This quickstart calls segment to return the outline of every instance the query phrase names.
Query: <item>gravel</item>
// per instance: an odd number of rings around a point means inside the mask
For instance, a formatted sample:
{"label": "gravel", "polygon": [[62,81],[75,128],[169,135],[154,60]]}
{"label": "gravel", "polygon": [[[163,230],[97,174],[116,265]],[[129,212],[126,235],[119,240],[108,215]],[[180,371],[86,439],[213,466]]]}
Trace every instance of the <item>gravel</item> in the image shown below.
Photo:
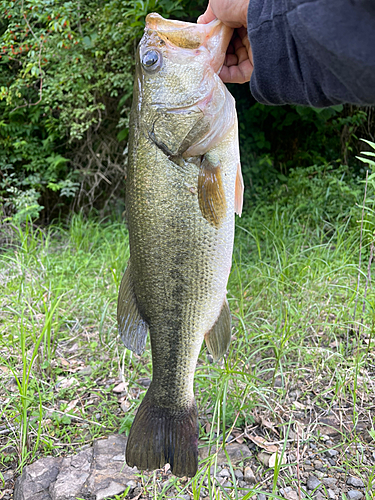
{"label": "gravel", "polygon": [[337,450],[333,449],[329,449],[325,451],[325,455],[329,458],[333,458],[335,456],[339,454],[339,452]]}
{"label": "gravel", "polygon": [[243,480],[241,479],[245,476],[243,476],[243,472],[241,470],[237,469],[234,471],[235,477],[239,480]]}
{"label": "gravel", "polygon": [[252,470],[249,466],[245,468],[244,473],[244,479],[246,483],[251,484],[255,484],[256,482],[256,478],[253,471]]}
{"label": "gravel", "polygon": [[322,478],[322,483],[326,486],[330,488],[334,488],[336,486],[337,480],[336,478],[330,477],[324,477],[326,478]]}
{"label": "gravel", "polygon": [[314,490],[320,486],[322,484],[320,480],[317,477],[310,475],[307,481],[307,488],[310,490]]}
{"label": "gravel", "polygon": [[364,497],[363,493],[357,490],[351,490],[347,492],[347,498],[350,500],[360,500]]}
{"label": "gravel", "polygon": [[364,485],[363,481],[359,478],[353,477],[354,476],[349,476],[347,480],[346,484],[355,487],[359,487],[363,488],[364,486]]}

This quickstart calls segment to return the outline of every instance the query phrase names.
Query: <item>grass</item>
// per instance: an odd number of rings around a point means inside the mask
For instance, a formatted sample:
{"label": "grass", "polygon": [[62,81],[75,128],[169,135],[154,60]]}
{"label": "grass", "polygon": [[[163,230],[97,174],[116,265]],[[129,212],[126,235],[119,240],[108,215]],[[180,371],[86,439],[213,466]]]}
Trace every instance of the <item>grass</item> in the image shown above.
{"label": "grass", "polygon": [[[268,492],[268,498],[278,498],[279,488],[287,486],[299,487],[297,459],[281,463],[288,442],[298,443],[297,453],[303,454],[305,443],[322,443],[317,427],[321,417],[339,413],[345,422],[340,438],[341,468],[364,479],[366,484],[375,476],[375,468],[362,464],[360,446],[374,447],[374,428],[372,404],[375,379],[374,339],[375,293],[368,275],[369,250],[374,226],[372,205],[366,207],[363,225],[362,264],[358,271],[360,230],[362,186],[355,180],[352,189],[333,182],[335,172],[317,171],[292,176],[293,198],[282,186],[260,196],[237,223],[233,265],[228,287],[228,297],[233,315],[233,342],[224,360],[212,365],[203,347],[195,375],[195,392],[199,410],[201,444],[211,446],[211,454],[202,465],[196,477],[189,481],[173,478],[162,485],[156,474],[142,474],[143,489],[154,499],[169,497],[174,487],[181,495],[191,491],[192,498],[250,498],[258,492]],[[126,350],[117,338],[116,305],[118,288],[129,256],[127,231],[124,222],[85,220],[76,214],[67,226],[55,225],[42,230],[29,223],[16,226],[4,224],[1,235],[5,249],[0,255],[0,426],[0,471],[25,465],[44,455],[69,453],[98,437],[130,428],[134,412],[145,392],[143,380],[151,377],[152,370],[149,349],[141,358]],[[230,492],[222,487],[208,470],[217,463],[224,436],[234,435],[250,444],[253,433],[277,444],[280,454],[275,468],[266,468],[256,459],[258,483],[243,492],[236,485]],[[118,398],[112,388],[125,381],[126,393]],[[313,212],[303,199],[313,196],[318,205]],[[341,191],[346,195],[345,208],[336,200]],[[235,466],[229,461],[230,475],[234,475]],[[369,184],[368,200],[372,196]]]}

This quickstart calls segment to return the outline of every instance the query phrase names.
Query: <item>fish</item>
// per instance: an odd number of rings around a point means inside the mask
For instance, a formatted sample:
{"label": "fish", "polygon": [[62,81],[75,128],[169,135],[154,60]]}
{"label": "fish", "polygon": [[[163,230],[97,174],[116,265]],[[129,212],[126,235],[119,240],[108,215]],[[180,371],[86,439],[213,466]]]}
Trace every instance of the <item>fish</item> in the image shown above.
{"label": "fish", "polygon": [[119,335],[126,347],[139,355],[144,351],[149,332],[152,356],[152,381],[137,411],[128,436],[125,458],[128,466],[144,470],[160,469],[168,462],[174,475],[193,477],[198,469],[198,413],[193,390],[195,370],[203,339],[215,361],[226,353],[231,339],[231,315],[226,296],[233,251],[235,212],[241,215],[243,190],[238,141],[238,126],[234,99],[218,75],[224,62],[225,54],[233,30],[217,20],[205,25],[165,19],[154,13],[147,15],[144,34],[137,49],[135,78],[129,132],[125,207],[129,236],[130,258],[119,288],[117,315]]}

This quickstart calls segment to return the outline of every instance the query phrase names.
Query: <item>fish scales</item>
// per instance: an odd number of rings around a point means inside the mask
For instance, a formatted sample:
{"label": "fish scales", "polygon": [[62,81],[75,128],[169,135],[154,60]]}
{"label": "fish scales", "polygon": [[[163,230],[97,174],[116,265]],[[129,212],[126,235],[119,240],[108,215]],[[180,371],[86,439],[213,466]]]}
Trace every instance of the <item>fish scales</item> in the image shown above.
{"label": "fish scales", "polygon": [[[176,76],[176,52],[180,50],[162,36],[174,23],[152,14],[139,49],[129,140],[129,159],[126,184],[126,215],[129,229],[130,261],[120,288],[118,307],[119,332],[126,346],[139,353],[143,350],[148,329],[150,333],[153,371],[151,384],[134,420],[130,433],[126,453],[128,465],[144,469],[156,469],[170,462],[173,474],[193,476],[197,469],[197,412],[193,391],[194,371],[205,334],[208,347],[220,355],[225,351],[230,339],[230,317],[226,299],[226,287],[231,265],[234,230],[235,197],[238,186],[238,151],[237,124],[232,111],[224,117],[228,122],[207,145],[199,145],[210,132],[212,118],[205,113],[205,103],[197,108],[196,103],[202,100],[215,101],[213,85],[219,86],[216,94],[228,104],[219,103],[219,110],[234,109],[233,99],[220,81],[211,81],[215,73],[205,82],[200,66],[208,56],[204,49]],[[157,74],[148,71],[148,62],[162,58]],[[195,25],[175,22],[180,31]],[[224,39],[223,28],[216,22],[215,28]],[[186,35],[182,44],[190,44]],[[172,52],[170,60],[166,44]]]}

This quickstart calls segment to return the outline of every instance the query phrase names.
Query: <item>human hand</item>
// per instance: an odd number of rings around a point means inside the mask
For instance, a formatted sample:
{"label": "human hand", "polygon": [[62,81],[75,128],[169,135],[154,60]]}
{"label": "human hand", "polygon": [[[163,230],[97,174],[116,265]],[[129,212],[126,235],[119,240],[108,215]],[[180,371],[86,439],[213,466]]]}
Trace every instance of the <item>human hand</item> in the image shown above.
{"label": "human hand", "polygon": [[234,2],[230,0],[210,0],[207,8],[204,14],[197,19],[197,24],[206,24],[217,18],[230,27],[235,28],[233,36],[228,46],[224,64],[219,75],[222,80],[226,83],[244,83],[249,81],[253,70],[253,61],[251,48],[247,33],[247,13],[249,0],[242,0]]}

